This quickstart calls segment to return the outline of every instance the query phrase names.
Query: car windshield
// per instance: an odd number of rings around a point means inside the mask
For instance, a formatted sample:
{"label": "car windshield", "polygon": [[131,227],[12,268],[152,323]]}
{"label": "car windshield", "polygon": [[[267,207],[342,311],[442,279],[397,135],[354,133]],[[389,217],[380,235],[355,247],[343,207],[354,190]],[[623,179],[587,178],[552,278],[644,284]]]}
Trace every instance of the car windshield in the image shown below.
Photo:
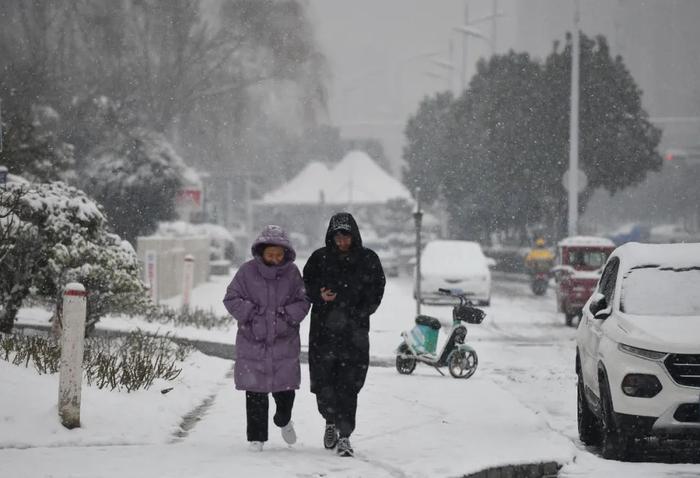
{"label": "car windshield", "polygon": [[623,277],[620,308],[622,312],[637,315],[670,316],[700,316],[700,267],[676,268],[653,266],[645,266],[632,269]]}
{"label": "car windshield", "polygon": [[605,264],[608,255],[605,251],[595,250],[570,250],[568,252],[567,263],[576,269],[596,270]]}

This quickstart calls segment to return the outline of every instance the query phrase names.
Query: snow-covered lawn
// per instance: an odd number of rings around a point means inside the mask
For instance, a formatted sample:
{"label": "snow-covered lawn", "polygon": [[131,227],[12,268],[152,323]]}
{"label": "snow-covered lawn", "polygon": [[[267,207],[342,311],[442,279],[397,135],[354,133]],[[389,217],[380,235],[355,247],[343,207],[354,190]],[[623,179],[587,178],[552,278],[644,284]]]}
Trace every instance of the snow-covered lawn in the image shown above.
{"label": "snow-covered lawn", "polygon": [[[48,375],[38,375],[33,369],[15,366],[0,359],[0,381],[2,388],[0,395],[0,448],[54,447],[58,446],[131,445],[165,442],[177,431],[183,416],[198,405],[207,396],[219,390],[221,386],[229,382],[224,376],[231,367],[231,363],[195,352],[182,363],[183,371],[175,381],[158,380],[147,390],[141,390],[130,393],[111,391],[84,384],[82,391],[81,428],[68,430],[59,423],[57,412],[58,386],[58,374]],[[164,394],[160,391],[171,387],[172,390]]]}

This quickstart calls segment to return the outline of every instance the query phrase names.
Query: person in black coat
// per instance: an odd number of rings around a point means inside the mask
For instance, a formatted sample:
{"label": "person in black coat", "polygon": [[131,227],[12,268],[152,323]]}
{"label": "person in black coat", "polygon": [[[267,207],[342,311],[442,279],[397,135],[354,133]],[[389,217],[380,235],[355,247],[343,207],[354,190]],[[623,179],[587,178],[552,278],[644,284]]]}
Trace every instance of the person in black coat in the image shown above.
{"label": "person in black coat", "polygon": [[337,213],[331,218],[325,238],[326,246],[315,251],[308,260],[303,273],[307,296],[312,304],[309,343],[309,363],[311,390],[316,396],[319,411],[325,420],[324,446],[329,449],[337,447],[337,453],[345,457],[354,455],[348,439],[354,430],[358,394],[364,384],[369,363],[369,318],[379,306],[384,292],[385,278],[381,263],[375,252],[363,246],[359,229],[351,213]]}

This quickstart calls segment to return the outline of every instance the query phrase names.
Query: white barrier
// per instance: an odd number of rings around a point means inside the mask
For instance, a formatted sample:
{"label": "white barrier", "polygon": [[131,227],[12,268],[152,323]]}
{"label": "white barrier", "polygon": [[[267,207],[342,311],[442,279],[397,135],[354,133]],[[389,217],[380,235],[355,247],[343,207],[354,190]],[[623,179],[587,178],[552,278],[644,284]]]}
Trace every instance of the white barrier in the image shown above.
{"label": "white barrier", "polygon": [[194,257],[194,265],[192,277],[192,283],[194,287],[208,280],[210,271],[210,241],[208,237],[181,237],[150,236],[137,238],[137,254],[143,266],[144,282],[150,284],[152,297],[155,302],[182,294],[183,290],[184,258],[188,254]]}
{"label": "white barrier", "polygon": [[59,396],[58,411],[61,422],[65,427],[70,429],[80,427],[80,411],[82,376],[82,367],[84,348],[84,340],[86,313],[86,291],[82,284],[76,283],[71,283],[66,286],[63,299],[63,306],[62,329],[60,341],[61,345],[61,355],[59,369]]}

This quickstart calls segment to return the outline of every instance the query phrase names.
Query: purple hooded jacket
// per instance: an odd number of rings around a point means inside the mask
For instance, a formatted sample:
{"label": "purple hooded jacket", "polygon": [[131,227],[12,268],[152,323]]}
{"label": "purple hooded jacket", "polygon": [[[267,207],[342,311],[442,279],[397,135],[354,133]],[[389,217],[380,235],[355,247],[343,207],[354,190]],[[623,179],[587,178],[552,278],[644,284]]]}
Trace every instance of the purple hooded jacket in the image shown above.
{"label": "purple hooded jacket", "polygon": [[[238,322],[235,350],[236,357],[234,371],[236,389],[255,392],[273,392],[298,389],[300,385],[300,345],[299,326],[311,306],[306,298],[303,281],[300,273],[294,262],[296,254],[284,230],[278,226],[266,226],[252,245],[253,258],[241,266],[228,287],[223,302],[229,312]],[[278,266],[268,266],[262,260],[262,251],[266,245],[278,245],[285,249],[284,262]]]}

